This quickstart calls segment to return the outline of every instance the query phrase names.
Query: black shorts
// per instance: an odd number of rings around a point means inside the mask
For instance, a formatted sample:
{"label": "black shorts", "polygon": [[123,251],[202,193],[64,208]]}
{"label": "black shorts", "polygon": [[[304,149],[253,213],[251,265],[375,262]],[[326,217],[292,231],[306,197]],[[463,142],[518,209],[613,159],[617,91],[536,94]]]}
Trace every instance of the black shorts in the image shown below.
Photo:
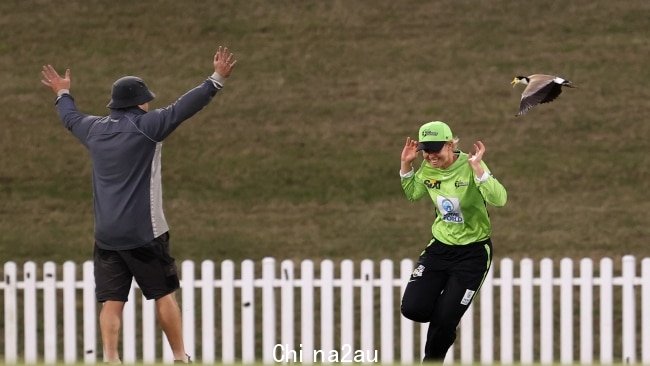
{"label": "black shorts", "polygon": [[158,299],[174,291],[179,288],[179,280],[174,258],[169,255],[169,234],[165,233],[144,246],[129,250],[107,250],[99,248],[95,242],[94,259],[95,290],[97,301],[104,302],[109,300],[126,302],[127,301],[133,277],[135,279],[143,294],[148,299]]}

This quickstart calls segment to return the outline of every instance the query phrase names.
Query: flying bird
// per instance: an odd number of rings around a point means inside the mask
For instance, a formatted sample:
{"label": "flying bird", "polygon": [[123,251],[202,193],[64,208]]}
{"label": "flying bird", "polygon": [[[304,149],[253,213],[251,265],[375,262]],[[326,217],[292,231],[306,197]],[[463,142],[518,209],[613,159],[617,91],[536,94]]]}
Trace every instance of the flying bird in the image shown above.
{"label": "flying bird", "polygon": [[551,102],[559,96],[562,91],[562,87],[568,87],[572,88],[576,87],[570,81],[557,76],[541,74],[534,74],[529,76],[516,76],[511,83],[514,86],[520,83],[526,85],[521,97],[519,111],[516,116],[520,116],[525,114],[532,108],[538,104]]}

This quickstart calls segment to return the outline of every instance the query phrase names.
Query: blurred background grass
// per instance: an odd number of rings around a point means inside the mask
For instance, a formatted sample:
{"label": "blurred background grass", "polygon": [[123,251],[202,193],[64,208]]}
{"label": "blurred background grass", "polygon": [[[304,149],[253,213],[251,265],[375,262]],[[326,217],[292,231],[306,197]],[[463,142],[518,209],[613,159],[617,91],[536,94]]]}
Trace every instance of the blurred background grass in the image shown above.
{"label": "blurred background grass", "polygon": [[[399,156],[406,136],[415,136],[420,125],[431,120],[447,120],[466,152],[477,138],[487,145],[486,162],[510,193],[507,207],[491,210],[496,257],[618,257],[625,254],[648,256],[650,159],[648,155],[650,79],[649,1],[551,1],[538,3],[502,1],[245,1],[28,1],[6,0],[0,3],[0,101],[4,115],[0,122],[0,247],[2,261],[90,259],[93,239],[91,168],[86,151],[61,125],[53,109],[53,94],[39,83],[41,64],[72,68],[72,92],[81,111],[103,116],[113,80],[128,74],[142,76],[157,95],[152,107],[163,107],[211,73],[211,58],[217,45],[229,45],[239,60],[237,68],[213,103],[172,134],[163,147],[164,210],[171,227],[173,251],[177,259],[342,258],[415,258],[429,239],[434,207],[428,199],[412,204],[403,198],[398,178]],[[515,118],[521,91],[508,84],[515,75],[553,73],[571,80],[580,88],[567,90],[554,103],[537,107],[524,117]]]}

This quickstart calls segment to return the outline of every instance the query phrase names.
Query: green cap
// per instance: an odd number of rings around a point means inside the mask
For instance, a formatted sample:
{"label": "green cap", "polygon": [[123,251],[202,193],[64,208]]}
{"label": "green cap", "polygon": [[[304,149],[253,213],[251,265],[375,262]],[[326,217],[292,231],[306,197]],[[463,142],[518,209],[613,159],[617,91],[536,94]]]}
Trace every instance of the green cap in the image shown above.
{"label": "green cap", "polygon": [[420,128],[418,136],[418,146],[417,151],[423,150],[436,152],[441,150],[445,143],[453,139],[453,135],[449,126],[445,123],[441,121],[434,121],[423,124]]}

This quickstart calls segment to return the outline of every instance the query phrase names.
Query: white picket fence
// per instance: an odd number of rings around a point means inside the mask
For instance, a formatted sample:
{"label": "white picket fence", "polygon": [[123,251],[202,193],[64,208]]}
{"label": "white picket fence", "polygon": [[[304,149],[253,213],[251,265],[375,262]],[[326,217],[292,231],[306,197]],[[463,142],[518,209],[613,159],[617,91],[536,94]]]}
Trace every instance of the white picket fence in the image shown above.
{"label": "white picket fence", "polygon": [[[201,261],[199,276],[195,277],[196,265],[191,261],[182,261],[180,298],[183,317],[183,330],[187,351],[202,363],[304,363],[353,361],[410,364],[419,363],[426,334],[426,325],[415,324],[399,315],[400,296],[415,265],[411,259],[401,260],[396,269],[394,261],[322,261],[317,268],[313,260],[303,260],[298,269],[293,261],[264,258],[259,269],[252,260],[243,260],[238,267],[231,260],[221,261],[219,269],[211,260]],[[514,261],[508,258],[495,262],[477,298],[461,322],[458,339],[445,360],[463,363],[540,364],[644,363],[650,365],[650,258],[641,259],[639,273],[636,257],[624,256],[620,264],[620,273],[614,274],[614,260],[602,258],[596,271],[592,259],[573,260],[566,258],[558,262],[543,258],[537,265],[530,259],[519,260],[516,277]],[[4,266],[4,280],[0,284],[4,307],[4,362],[9,363],[100,363],[98,352],[97,305],[95,301],[92,262],[84,262],[80,270],[74,262],[65,262],[60,269],[54,262],[44,263],[40,272],[35,263],[26,261],[20,271],[16,263],[7,262]],[[172,362],[171,351],[156,325],[154,303],[143,299],[137,289],[132,291],[124,313],[122,357],[124,362]]]}

